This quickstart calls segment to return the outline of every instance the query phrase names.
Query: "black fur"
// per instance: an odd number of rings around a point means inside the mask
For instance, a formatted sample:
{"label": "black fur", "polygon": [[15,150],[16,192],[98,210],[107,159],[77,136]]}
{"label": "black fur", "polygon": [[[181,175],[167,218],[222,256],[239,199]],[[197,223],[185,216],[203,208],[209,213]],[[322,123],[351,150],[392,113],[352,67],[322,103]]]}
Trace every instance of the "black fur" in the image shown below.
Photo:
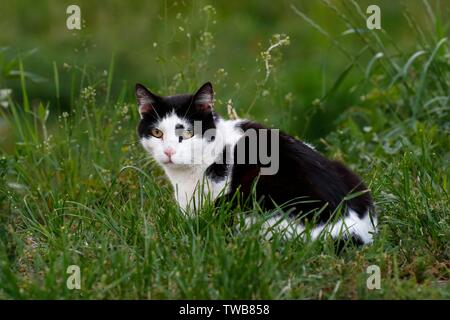
{"label": "black fur", "polygon": [[[342,202],[344,214],[348,207],[356,211],[361,219],[372,206],[372,198],[366,187],[358,176],[339,162],[329,160],[302,142],[280,131],[279,138],[279,156],[280,160],[278,172],[274,175],[259,175],[262,164],[241,164],[235,163],[232,170],[231,187],[231,194],[239,190],[243,199],[250,196],[253,181],[258,178],[255,188],[256,195],[264,209],[274,209],[278,206],[282,206],[284,211],[289,213],[291,217],[316,218],[321,222],[327,221]],[[252,122],[244,122],[239,125],[244,130],[253,129],[257,130],[264,129],[262,125]],[[344,202],[344,197],[361,191],[365,193]],[[318,218],[314,210],[324,207]],[[239,143],[245,143],[243,138]]]}
{"label": "black fur", "polygon": [[215,182],[219,182],[223,180],[227,177],[229,170],[230,165],[226,162],[227,157],[230,152],[230,148],[229,146],[225,146],[223,150],[218,156],[216,161],[207,168],[205,172],[205,176]]}

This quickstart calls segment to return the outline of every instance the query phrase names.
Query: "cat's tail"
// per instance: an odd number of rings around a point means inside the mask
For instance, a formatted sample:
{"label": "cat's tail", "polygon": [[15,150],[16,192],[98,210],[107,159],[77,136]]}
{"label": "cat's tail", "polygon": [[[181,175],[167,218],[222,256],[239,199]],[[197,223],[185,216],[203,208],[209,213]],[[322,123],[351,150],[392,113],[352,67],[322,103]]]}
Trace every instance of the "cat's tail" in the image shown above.
{"label": "cat's tail", "polygon": [[240,227],[249,228],[255,224],[260,224],[261,234],[266,240],[272,239],[275,234],[279,234],[286,240],[292,239],[311,240],[317,240],[331,237],[332,239],[350,240],[359,245],[369,244],[373,242],[374,236],[377,232],[377,227],[378,223],[376,214],[372,214],[368,211],[362,218],[353,210],[350,208],[347,215],[335,221],[319,224],[312,227],[304,225],[296,220],[280,214],[265,218],[250,216],[241,217],[241,222]]}

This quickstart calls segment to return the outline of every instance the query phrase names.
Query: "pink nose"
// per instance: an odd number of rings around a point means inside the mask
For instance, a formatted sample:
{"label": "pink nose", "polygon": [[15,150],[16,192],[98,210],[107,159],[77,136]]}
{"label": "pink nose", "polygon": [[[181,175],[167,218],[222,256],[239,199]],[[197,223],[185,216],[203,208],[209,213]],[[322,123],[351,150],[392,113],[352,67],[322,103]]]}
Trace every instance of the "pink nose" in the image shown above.
{"label": "pink nose", "polygon": [[175,155],[175,150],[171,148],[168,148],[164,150],[164,153],[170,158],[174,153]]}

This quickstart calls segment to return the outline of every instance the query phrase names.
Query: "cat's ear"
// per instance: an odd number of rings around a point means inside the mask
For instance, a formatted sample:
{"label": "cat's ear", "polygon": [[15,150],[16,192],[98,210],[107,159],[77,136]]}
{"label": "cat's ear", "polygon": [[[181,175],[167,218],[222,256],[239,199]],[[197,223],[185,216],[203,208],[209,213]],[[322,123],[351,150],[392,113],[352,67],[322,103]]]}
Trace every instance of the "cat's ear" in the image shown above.
{"label": "cat's ear", "polygon": [[135,91],[137,101],[139,109],[139,113],[142,119],[144,114],[153,111],[155,102],[156,102],[156,95],[155,95],[149,91],[146,87],[140,84],[136,84]]}
{"label": "cat's ear", "polygon": [[213,90],[212,85],[210,82],[206,82],[208,83],[203,84],[198,91],[194,94],[194,98],[193,102],[196,108],[198,108],[203,111],[206,112],[211,111],[213,107],[213,102],[214,94]]}

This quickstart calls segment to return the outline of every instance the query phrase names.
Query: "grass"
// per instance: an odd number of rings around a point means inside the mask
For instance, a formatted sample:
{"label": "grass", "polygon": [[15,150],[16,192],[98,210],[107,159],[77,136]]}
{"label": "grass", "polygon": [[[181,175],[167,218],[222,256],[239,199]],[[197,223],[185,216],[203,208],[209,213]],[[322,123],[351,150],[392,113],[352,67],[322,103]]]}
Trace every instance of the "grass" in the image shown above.
{"label": "grass", "polygon": [[[0,110],[12,139],[12,148],[3,148],[0,163],[0,298],[33,299],[180,299],[413,299],[450,299],[450,283],[449,144],[449,74],[448,25],[429,7],[430,20],[434,22],[432,30],[413,23],[413,17],[405,13],[405,19],[411,22],[417,42],[414,48],[398,48],[387,34],[357,30],[362,9],[352,0],[337,8],[325,0],[323,5],[346,22],[350,33],[360,41],[360,50],[354,51],[333,84],[313,106],[326,111],[332,99],[352,72],[358,80],[351,83],[349,94],[360,96],[336,121],[337,129],[316,142],[327,156],[343,160],[364,177],[373,192],[380,217],[380,232],[373,245],[361,248],[349,247],[338,255],[331,242],[323,240],[310,243],[284,241],[278,237],[270,241],[261,240],[257,226],[238,234],[228,224],[230,212],[225,203],[216,212],[207,207],[195,218],[185,219],[179,213],[172,196],[172,190],[159,168],[146,155],[137,142],[135,128],[138,121],[137,109],[126,84],[116,92],[111,89],[116,75],[115,58],[111,60],[107,77],[98,76],[86,66],[71,69],[70,83],[61,83],[57,64],[52,66],[57,104],[36,103],[36,97],[29,97],[24,63],[19,59],[22,99],[9,100],[9,107]],[[266,80],[265,63],[281,64],[278,51],[260,56],[261,73],[256,85],[255,106],[264,103],[264,90],[276,90],[276,69],[270,69],[270,80]],[[211,55],[212,47],[197,47],[193,64],[188,66],[185,76],[197,72]],[[81,270],[81,290],[70,290],[66,288],[67,267],[78,264]],[[381,270],[381,290],[368,290],[366,269],[369,265],[378,265]],[[72,98],[67,106],[59,105],[60,93],[69,86]],[[175,91],[182,85],[176,83],[159,88],[162,92]],[[348,53],[344,42],[334,38],[331,44]],[[300,135],[287,121],[284,130]],[[314,111],[303,116],[306,123],[316,116]],[[294,6],[299,21],[307,15]],[[276,36],[270,46],[284,37]],[[307,18],[313,29],[318,24]]]}

